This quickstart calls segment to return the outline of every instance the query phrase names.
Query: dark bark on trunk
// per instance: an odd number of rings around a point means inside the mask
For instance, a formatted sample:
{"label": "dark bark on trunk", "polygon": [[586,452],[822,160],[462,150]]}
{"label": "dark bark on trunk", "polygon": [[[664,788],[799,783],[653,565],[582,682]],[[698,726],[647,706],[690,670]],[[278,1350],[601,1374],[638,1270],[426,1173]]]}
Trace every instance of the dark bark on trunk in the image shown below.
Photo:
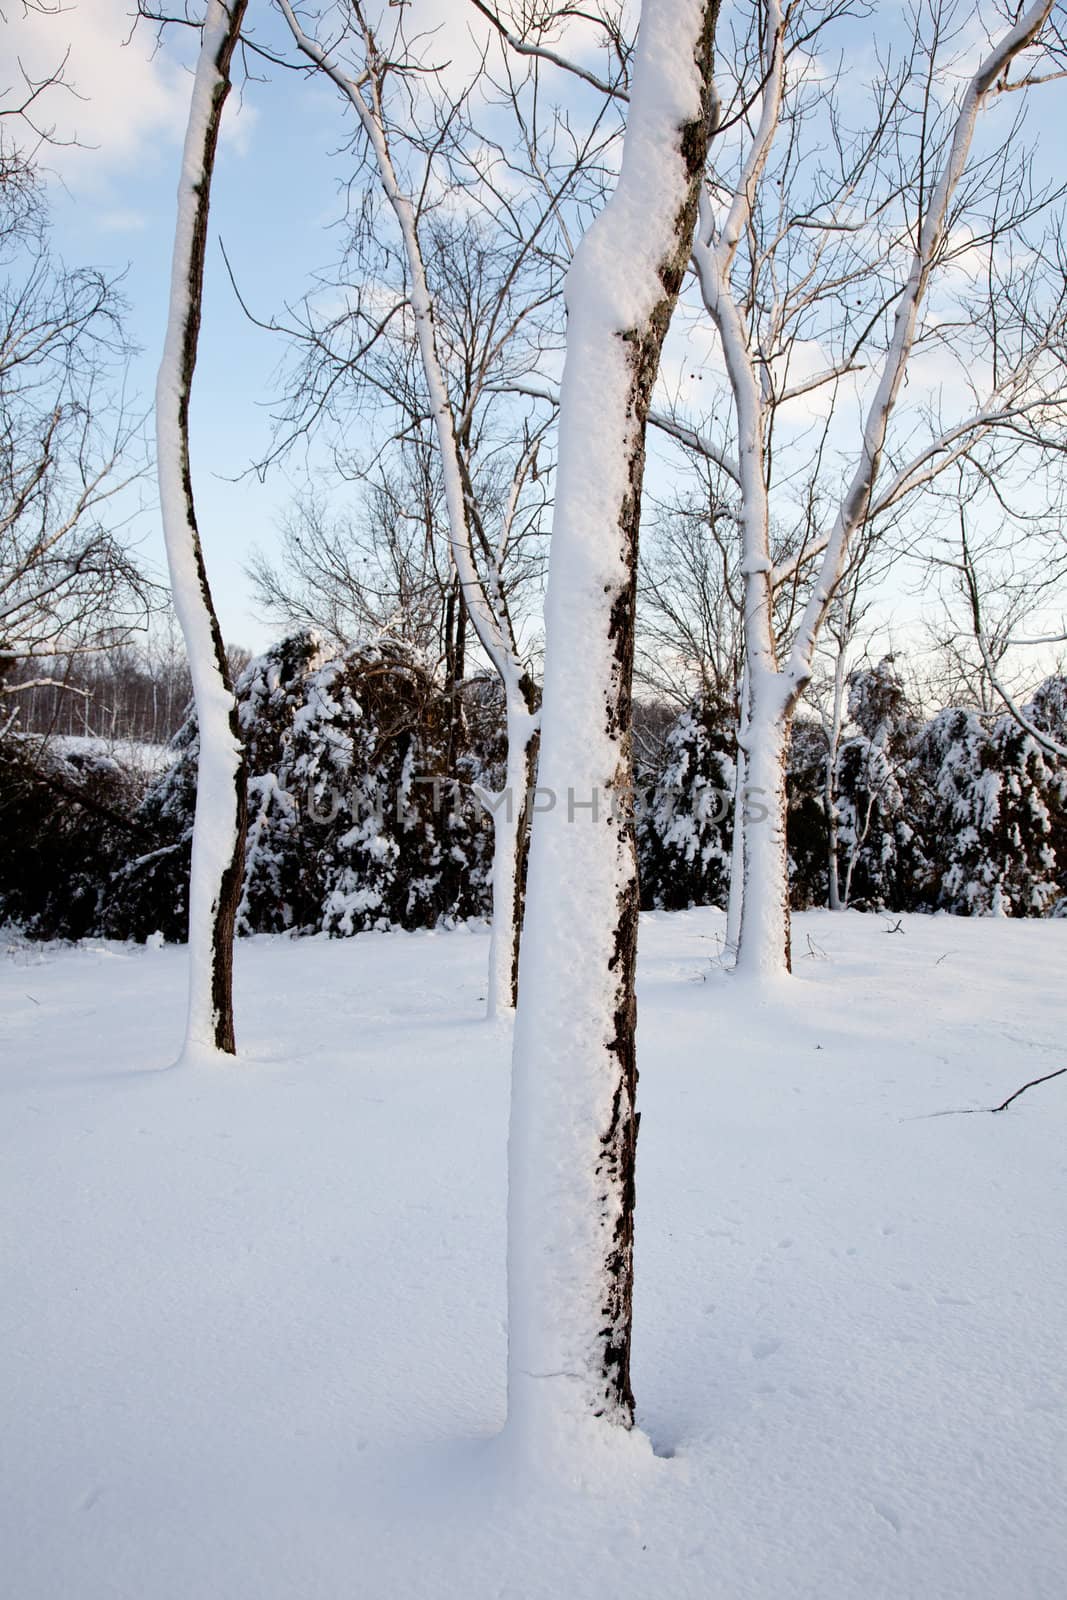
{"label": "dark bark on trunk", "polygon": [[620,749],[614,784],[619,849],[625,864],[619,893],[613,955],[609,963],[615,986],[614,1034],[606,1046],[618,1065],[609,1123],[601,1135],[596,1177],[614,1201],[614,1225],[605,1255],[602,1342],[603,1405],[601,1410],[632,1426],[634,1405],[630,1373],[631,1356],[636,1147],[639,1119],[635,1104],[637,1083],[635,986],[639,900],[635,828],[633,811],[632,688],[638,547],[647,418],[664,342],[689,259],[701,185],[717,110],[712,87],[713,50],[718,0],[706,6],[703,31],[696,53],[703,88],[701,117],[681,130],[680,147],[690,188],[676,221],[674,250],[658,269],[664,292],[646,325],[620,336],[630,345],[631,385],[628,411],[637,420],[628,467],[629,491],[618,522],[627,577],[611,604],[609,635],[614,651],[612,681],[606,706],[608,732]]}
{"label": "dark bark on trunk", "polygon": [[[204,140],[189,272],[187,310],[183,332],[179,416],[184,496],[202,602],[210,623],[215,663],[225,687],[232,697],[233,685],[218,618],[209,586],[196,516],[189,455],[189,405],[200,331],[210,195],[222,112],[230,87],[229,71],[248,0],[228,0],[229,26],[215,61],[218,78]],[[212,1009],[215,1046],[224,1053],[236,1054],[232,985],[235,924],[242,886],[247,818],[247,766],[243,756],[235,778],[236,823],[233,853],[220,882],[212,933]],[[235,702],[229,713],[230,730],[239,747],[243,744]]]}
{"label": "dark bark on trunk", "polygon": [[[529,852],[532,801],[536,784],[539,734],[534,733],[526,749],[526,779],[516,849],[511,977],[511,1003],[514,1008],[518,1003],[519,965]],[[535,685],[529,677],[523,677],[521,685],[528,710],[532,712],[536,709],[537,694]]]}

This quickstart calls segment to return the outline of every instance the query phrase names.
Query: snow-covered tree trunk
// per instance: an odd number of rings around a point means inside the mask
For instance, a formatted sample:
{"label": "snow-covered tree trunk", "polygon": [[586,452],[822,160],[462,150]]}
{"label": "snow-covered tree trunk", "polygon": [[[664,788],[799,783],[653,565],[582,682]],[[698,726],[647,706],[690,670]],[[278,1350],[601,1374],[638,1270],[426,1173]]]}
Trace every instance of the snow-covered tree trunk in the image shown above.
{"label": "snow-covered tree trunk", "polygon": [[220,1051],[235,1054],[232,984],[234,922],[241,891],[247,803],[242,741],[228,663],[207,577],[196,517],[189,456],[189,405],[199,334],[210,189],[222,111],[229,89],[229,70],[247,0],[208,0],[195,76],[180,179],[167,332],[156,392],[158,475],[164,534],[175,607],[186,643],[199,727],[199,762],[189,901],[189,999],[185,1052]]}
{"label": "snow-covered tree trunk", "polygon": [[792,715],[811,677],[818,638],[846,573],[854,540],[870,514],[893,411],[914,350],[921,309],[952,220],[953,206],[966,171],[978,118],[990,99],[1005,90],[1011,64],[1036,40],[1052,11],[1052,0],[1042,0],[1014,14],[1015,22],[988,51],[964,90],[938,176],[928,187],[907,273],[896,297],[890,341],[864,418],[855,467],[826,536],[814,546],[821,557],[785,661],[778,664],[774,615],[775,572],[770,550],[766,448],[772,408],[755,316],[761,290],[733,281],[742,242],[760,236],[753,223],[757,199],[780,128],[787,85],[786,38],[788,11],[779,0],[767,0],[761,12],[761,109],[736,185],[718,215],[710,194],[704,197],[694,257],[704,301],[718,331],[733,396],[737,431],[750,724],[745,742],[748,804],[745,829],[745,872],[738,969],[765,975],[789,971],[789,884],[785,829],[785,769]]}
{"label": "snow-covered tree trunk", "polygon": [[[746,727],[738,734],[745,761],[742,903],[735,970],[768,973],[789,964],[788,880],[785,835],[784,756],[790,717],[784,695],[779,694],[774,621],[773,570],[770,553],[770,510],[764,466],[765,436],[764,397],[743,312],[731,291],[730,272],[751,215],[752,197],[766,167],[779,117],[784,80],[784,23],[779,0],[769,0],[764,17],[762,55],[766,75],[759,122],[742,178],[713,247],[707,201],[703,204],[702,235],[693,252],[703,297],[720,336],[737,417],[747,710]],[[784,769],[774,766],[780,755]]]}
{"label": "snow-covered tree trunk", "polygon": [[635,1151],[637,1134],[634,988],[638,895],[632,812],[631,691],[636,565],[646,419],[663,343],[686,265],[712,121],[712,48],[718,0],[644,0],[620,181],[577,251],[567,279],[568,340],[561,399],[559,464],[546,610],[546,656],[537,811],[533,823],[514,1056],[509,1158],[509,1428],[522,1439],[562,1420],[595,1415],[629,1428],[633,1419],[630,1362]]}
{"label": "snow-covered tree trunk", "polygon": [[824,799],[827,821],[827,852],[828,906],[831,911],[843,910],[847,902],[847,894],[844,901],[841,894],[838,857],[839,843],[838,823],[835,790],[834,769],[828,756],[826,778],[824,788]]}
{"label": "snow-covered tree trunk", "polygon": [[538,721],[525,696],[516,688],[507,691],[506,718],[507,753],[504,789],[499,795],[483,797],[492,815],[494,844],[492,874],[493,915],[491,932],[487,1002],[487,1015],[491,1020],[514,1009],[517,1002],[519,950],[522,924],[530,798],[535,780]]}
{"label": "snow-covered tree trunk", "polygon": [[847,904],[847,891],[843,901],[841,893],[839,863],[839,836],[837,798],[837,780],[838,758],[843,718],[845,652],[842,644],[838,651],[835,663],[833,699],[830,722],[827,732],[827,747],[824,790],[824,800],[827,828],[827,868],[829,909],[835,911],[842,910]]}
{"label": "snow-covered tree trunk", "polygon": [[788,861],[786,834],[786,773],[791,721],[789,713],[773,706],[768,710],[760,706],[755,696],[746,736],[746,760],[743,893],[736,972],[766,976],[791,970],[791,946]]}
{"label": "snow-covered tree trunk", "polygon": [[743,904],[746,761],[744,750],[748,721],[748,696],[747,673],[743,672],[741,688],[738,727],[738,744],[733,803],[733,825],[725,949],[736,958],[739,947],[741,919]]}

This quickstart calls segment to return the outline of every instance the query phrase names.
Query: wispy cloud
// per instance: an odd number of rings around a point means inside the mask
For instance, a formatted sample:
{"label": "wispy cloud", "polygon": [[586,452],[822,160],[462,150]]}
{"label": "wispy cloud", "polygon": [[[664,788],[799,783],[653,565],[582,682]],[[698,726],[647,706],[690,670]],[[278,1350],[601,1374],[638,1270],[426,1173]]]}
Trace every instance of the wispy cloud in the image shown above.
{"label": "wispy cloud", "polygon": [[50,12],[9,10],[0,31],[8,69],[3,76],[5,85],[17,83],[15,64],[32,80],[40,80],[56,70],[65,58],[64,79],[69,88],[54,87],[37,105],[40,123],[54,129],[57,142],[44,156],[44,163],[73,191],[88,193],[105,188],[112,177],[153,156],[181,138],[188,105],[189,80],[183,64],[158,49],[154,30],[145,22],[134,28],[127,0],[81,0]]}

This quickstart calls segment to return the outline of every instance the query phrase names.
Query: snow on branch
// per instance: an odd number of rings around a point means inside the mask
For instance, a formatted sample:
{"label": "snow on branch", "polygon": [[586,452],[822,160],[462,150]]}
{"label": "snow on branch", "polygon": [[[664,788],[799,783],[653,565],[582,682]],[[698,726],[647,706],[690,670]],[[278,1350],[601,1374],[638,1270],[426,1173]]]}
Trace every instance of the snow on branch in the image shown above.
{"label": "snow on branch", "polygon": [[401,186],[390,152],[382,100],[381,64],[368,29],[363,31],[368,67],[357,77],[350,77],[302,27],[289,0],[277,0],[298,49],[334,82],[354,109],[374,157],[383,190],[399,227],[409,276],[409,299],[442,460],[451,552],[475,630],[482,645],[504,683],[518,680],[521,674],[506,608],[500,609],[498,574],[490,573],[484,584],[474,562],[469,514],[453,414],[434,330],[433,301],[426,274],[414,204]]}
{"label": "snow on branch", "polygon": [[571,74],[605,95],[623,102],[629,102],[629,95],[619,82],[609,82],[555,51],[543,45],[533,43],[516,34],[508,28],[495,10],[481,0],[469,0],[475,9],[486,19],[510,48],[519,54],[544,60]]}
{"label": "snow on branch", "polygon": [[851,537],[867,515],[885,443],[889,421],[914,344],[919,311],[947,226],[951,204],[965,171],[979,115],[1016,58],[1034,42],[1051,13],[1053,0],[1037,0],[984,58],[968,84],[958,111],[946,160],[931,192],[907,279],[897,305],[891,341],[877,388],[867,413],[860,456],[851,483],[840,505],[816,584],[806,606],[789,657],[787,675],[793,695],[798,695],[810,678],[812,658],[818,634],[846,564]]}

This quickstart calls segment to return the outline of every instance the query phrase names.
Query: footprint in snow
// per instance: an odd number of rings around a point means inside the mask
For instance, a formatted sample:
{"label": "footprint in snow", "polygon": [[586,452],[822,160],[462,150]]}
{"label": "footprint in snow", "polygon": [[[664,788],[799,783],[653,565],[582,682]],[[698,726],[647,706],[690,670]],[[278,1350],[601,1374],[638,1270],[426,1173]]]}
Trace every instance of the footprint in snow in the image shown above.
{"label": "footprint in snow", "polygon": [[878,1516],[888,1523],[895,1533],[900,1534],[902,1526],[900,1518],[894,1510],[883,1502],[871,1500],[870,1504]]}

